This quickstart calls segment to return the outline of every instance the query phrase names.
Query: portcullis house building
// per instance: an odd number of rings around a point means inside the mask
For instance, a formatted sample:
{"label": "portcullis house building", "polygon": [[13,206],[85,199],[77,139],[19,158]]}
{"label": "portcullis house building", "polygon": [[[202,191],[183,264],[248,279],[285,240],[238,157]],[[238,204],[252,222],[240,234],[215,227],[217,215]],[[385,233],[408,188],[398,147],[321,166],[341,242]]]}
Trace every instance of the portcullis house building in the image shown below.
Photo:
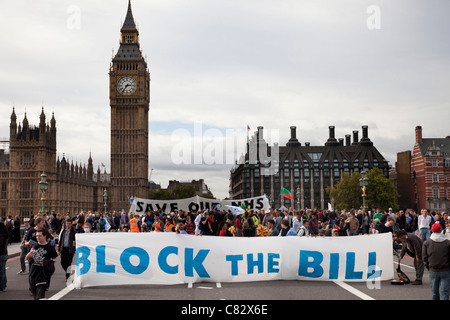
{"label": "portcullis house building", "polygon": [[[248,150],[242,160],[232,168],[230,175],[230,199],[242,199],[267,194],[273,208],[277,208],[281,206],[298,208],[298,201],[301,209],[311,208],[326,209],[332,201],[325,190],[328,186],[332,187],[339,181],[344,173],[367,171],[375,167],[379,168],[385,176],[389,178],[389,164],[373,144],[369,137],[367,126],[362,126],[362,136],[360,140],[358,130],[353,131],[353,139],[349,133],[345,138],[336,139],[334,126],[329,126],[329,137],[323,146],[312,146],[306,141],[303,146],[296,136],[296,126],[291,126],[290,131],[290,138],[285,146],[269,146],[264,139],[263,128],[259,126],[256,133],[248,142]],[[282,187],[291,191],[292,199],[281,198],[280,191]],[[266,154],[271,161],[263,161],[253,154],[255,150],[257,155]],[[271,157],[275,147],[278,153],[277,157]],[[296,196],[300,191],[300,197]]]}

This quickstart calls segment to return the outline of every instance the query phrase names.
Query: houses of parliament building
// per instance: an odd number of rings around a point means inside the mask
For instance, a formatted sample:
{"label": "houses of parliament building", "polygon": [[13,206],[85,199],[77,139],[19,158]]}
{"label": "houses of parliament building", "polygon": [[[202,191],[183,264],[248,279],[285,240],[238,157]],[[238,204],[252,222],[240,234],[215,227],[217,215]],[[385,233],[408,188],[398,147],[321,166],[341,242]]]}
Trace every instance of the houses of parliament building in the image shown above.
{"label": "houses of parliament building", "polygon": [[[103,211],[105,204],[104,194],[107,194],[106,207],[110,209],[127,211],[130,206],[129,196],[147,198],[149,193],[148,168],[148,118],[150,98],[150,75],[147,64],[140,49],[139,36],[129,1],[126,17],[121,30],[120,46],[109,67],[111,123],[111,174],[101,173],[100,168],[94,171],[93,160],[90,154],[86,164],[69,162],[64,155],[60,158],[57,154],[57,127],[54,113],[49,122],[43,107],[38,125],[30,125],[26,115],[21,121],[17,119],[14,107],[10,116],[10,125],[9,150],[0,149],[0,216],[13,216],[27,217],[42,210],[42,198],[45,199],[45,211],[52,212],[73,214],[82,210]],[[48,188],[43,198],[39,186],[43,172],[46,176]]]}

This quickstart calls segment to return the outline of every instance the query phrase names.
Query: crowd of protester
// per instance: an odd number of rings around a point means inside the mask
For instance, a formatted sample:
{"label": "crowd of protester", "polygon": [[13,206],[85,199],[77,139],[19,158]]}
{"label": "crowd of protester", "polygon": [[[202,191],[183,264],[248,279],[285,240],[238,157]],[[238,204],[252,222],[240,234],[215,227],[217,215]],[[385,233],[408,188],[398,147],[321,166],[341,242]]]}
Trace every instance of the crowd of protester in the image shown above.
{"label": "crowd of protester", "polygon": [[[450,218],[448,212],[437,213],[422,209],[419,214],[411,210],[399,211],[374,209],[369,211],[352,209],[339,211],[321,210],[295,210],[291,209],[286,210],[270,209],[267,213],[260,210],[247,210],[243,213],[235,214],[230,211],[208,210],[196,212],[147,212],[142,215],[124,212],[82,212],[74,215],[50,213],[23,218],[23,226],[18,216],[14,220],[11,216],[0,218],[0,238],[2,242],[0,250],[0,274],[0,292],[6,289],[6,275],[4,271],[7,257],[7,244],[20,241],[22,252],[20,259],[21,267],[19,274],[26,273],[26,260],[30,265],[30,292],[36,299],[44,296],[46,287],[35,286],[37,279],[44,279],[48,284],[51,278],[42,278],[42,271],[36,272],[42,266],[33,262],[33,250],[44,246],[46,252],[51,251],[49,246],[54,247],[54,252],[47,260],[56,261],[56,252],[60,257],[62,266],[68,279],[75,250],[75,233],[127,232],[172,232],[182,234],[204,236],[254,237],[259,236],[283,236],[310,237],[351,236],[391,232],[393,236],[394,251],[400,252],[399,263],[406,251],[406,246],[396,248],[397,242],[407,243],[408,239],[420,238],[420,244],[424,243],[438,229],[442,230],[441,236],[450,240]],[[423,263],[417,257],[423,256],[418,245],[416,251],[411,254],[419,261],[415,265],[417,276],[416,284],[420,284],[423,273]],[[433,289],[433,294],[436,295],[438,289]]]}
{"label": "crowd of protester", "polygon": [[[207,210],[195,212],[189,212],[181,211],[168,213],[159,211],[150,212],[140,215],[124,212],[82,212],[74,215],[50,213],[43,216],[45,223],[45,227],[51,230],[52,236],[57,237],[65,227],[64,221],[70,218],[77,233],[104,232],[174,232],[194,235],[237,236],[251,237],[258,236],[283,236],[287,234],[299,236],[349,236],[390,232],[394,233],[399,230],[404,230],[409,233],[421,234],[422,238],[427,236],[420,233],[419,218],[424,212],[417,213],[410,209],[394,212],[390,209],[383,211],[379,209],[374,209],[369,211],[352,209],[339,211],[321,210],[295,210],[291,208],[286,210],[270,209],[267,213],[260,210],[246,210],[244,214],[235,215],[231,211]],[[22,241],[20,218],[7,217],[2,219],[8,231],[9,237],[8,243]],[[445,234],[450,227],[450,218],[447,212],[438,213],[426,211],[430,223],[437,222],[441,224]],[[33,228],[36,215],[25,219]]]}

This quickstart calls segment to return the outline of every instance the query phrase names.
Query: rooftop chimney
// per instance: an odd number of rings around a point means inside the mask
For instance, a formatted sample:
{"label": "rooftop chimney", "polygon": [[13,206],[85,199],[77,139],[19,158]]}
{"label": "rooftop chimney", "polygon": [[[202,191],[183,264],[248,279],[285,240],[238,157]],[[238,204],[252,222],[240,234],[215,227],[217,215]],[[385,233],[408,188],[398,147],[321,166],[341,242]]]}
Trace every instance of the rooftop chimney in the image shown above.
{"label": "rooftop chimney", "polygon": [[360,140],[361,145],[370,146],[374,145],[373,144],[369,138],[368,135],[368,127],[369,126],[366,125],[362,126],[362,136],[363,134],[361,141]]}
{"label": "rooftop chimney", "polygon": [[335,127],[333,126],[329,126],[329,137],[326,143],[324,144],[327,146],[335,146],[339,145],[339,143],[335,137]]}
{"label": "rooftop chimney", "polygon": [[258,140],[262,140],[264,139],[263,136],[263,127],[261,126],[259,126],[257,127],[258,131]]}
{"label": "rooftop chimney", "polygon": [[353,132],[353,141],[352,145],[358,145],[359,140],[358,136],[358,132],[359,131],[355,130]]}
{"label": "rooftop chimney", "polygon": [[350,146],[351,144],[351,136],[352,135],[348,134],[346,135],[345,136],[346,146]]}
{"label": "rooftop chimney", "polygon": [[291,126],[290,129],[291,135],[291,139],[296,139],[296,128],[295,126]]}
{"label": "rooftop chimney", "polygon": [[291,126],[290,129],[290,138],[287,144],[287,146],[299,146],[301,145],[297,138],[296,137],[296,126]]}
{"label": "rooftop chimney", "polygon": [[422,127],[420,126],[416,126],[415,129],[415,139],[416,143],[422,143]]}

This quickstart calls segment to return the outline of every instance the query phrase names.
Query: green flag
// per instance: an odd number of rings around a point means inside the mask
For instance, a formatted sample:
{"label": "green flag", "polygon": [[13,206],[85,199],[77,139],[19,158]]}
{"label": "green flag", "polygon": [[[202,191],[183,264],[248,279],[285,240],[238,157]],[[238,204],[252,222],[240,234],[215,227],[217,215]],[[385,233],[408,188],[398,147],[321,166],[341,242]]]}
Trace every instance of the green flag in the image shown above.
{"label": "green flag", "polygon": [[280,195],[286,198],[291,200],[292,198],[291,192],[283,187],[281,189]]}

